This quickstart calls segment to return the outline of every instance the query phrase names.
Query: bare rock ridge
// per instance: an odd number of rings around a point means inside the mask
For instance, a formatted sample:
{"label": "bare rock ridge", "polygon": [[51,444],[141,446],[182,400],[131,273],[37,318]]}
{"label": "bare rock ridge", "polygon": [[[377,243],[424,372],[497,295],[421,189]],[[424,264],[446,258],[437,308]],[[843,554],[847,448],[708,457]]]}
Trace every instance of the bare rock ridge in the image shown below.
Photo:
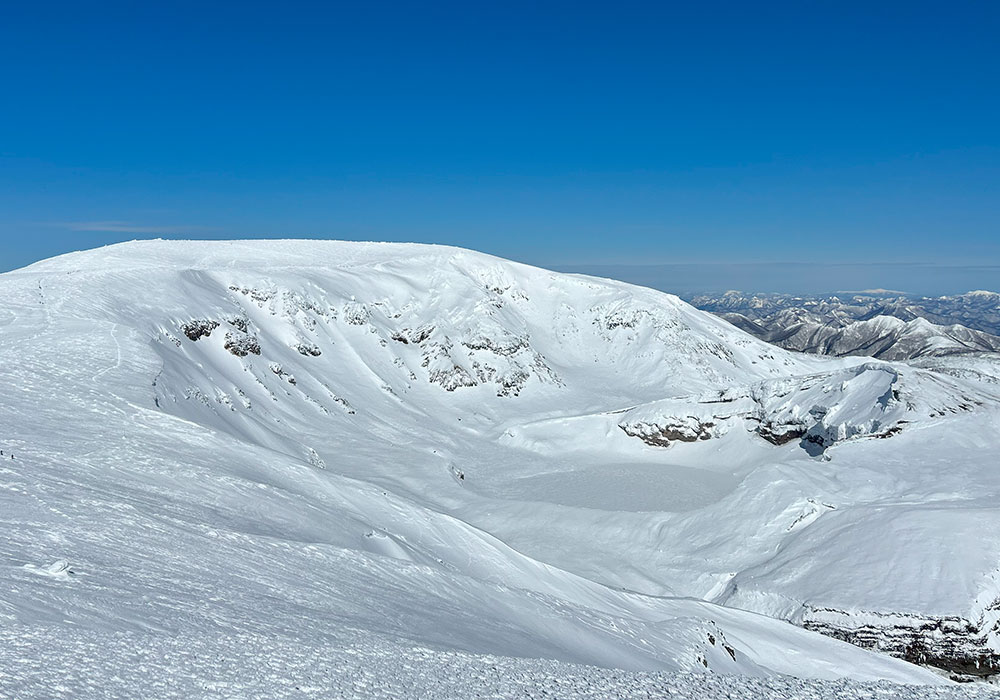
{"label": "bare rock ridge", "polygon": [[884,652],[917,664],[928,665],[945,670],[956,680],[965,681],[992,677],[1000,673],[1000,651],[996,650],[995,640],[1000,627],[1000,600],[992,602],[974,621],[960,616],[926,616],[874,613],[863,617],[832,609],[820,608],[807,608],[802,621],[804,627],[858,646]]}

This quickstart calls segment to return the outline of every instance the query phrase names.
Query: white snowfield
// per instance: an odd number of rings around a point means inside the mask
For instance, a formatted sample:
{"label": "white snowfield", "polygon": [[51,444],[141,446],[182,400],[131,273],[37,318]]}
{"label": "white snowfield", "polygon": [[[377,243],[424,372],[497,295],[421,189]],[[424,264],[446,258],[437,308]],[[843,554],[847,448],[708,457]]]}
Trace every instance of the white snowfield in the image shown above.
{"label": "white snowfield", "polygon": [[997,651],[1000,586],[1000,386],[985,365],[933,367],[799,355],[770,346],[672,296],[612,281],[554,273],[459,249],[418,245],[301,241],[207,242],[146,241],[69,254],[0,277],[0,697],[515,697],[550,694],[557,697],[951,697],[989,694],[985,686],[945,688],[947,675],[831,638],[889,627],[884,649],[929,629],[925,661],[950,653],[973,667]]}
{"label": "white snowfield", "polygon": [[104,634],[14,629],[0,632],[0,641],[9,655],[21,655],[4,680],[9,688],[32,689],[14,696],[72,700],[83,698],[146,698],[188,700],[195,698],[291,700],[337,698],[393,700],[404,698],[439,700],[478,698],[638,699],[707,700],[857,700],[995,700],[998,692],[990,687],[902,685],[882,681],[830,680],[821,681],[782,676],[742,676],[707,673],[643,672],[585,666],[552,660],[480,655],[408,645],[367,635],[343,635],[334,642],[244,634],[173,636],[123,632]]}

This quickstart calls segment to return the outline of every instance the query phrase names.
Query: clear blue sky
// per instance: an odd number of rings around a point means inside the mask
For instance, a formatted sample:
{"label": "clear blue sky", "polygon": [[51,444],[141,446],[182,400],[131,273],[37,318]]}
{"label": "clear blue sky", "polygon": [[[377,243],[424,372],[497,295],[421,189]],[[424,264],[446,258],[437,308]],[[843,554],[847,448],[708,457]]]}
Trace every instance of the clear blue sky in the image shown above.
{"label": "clear blue sky", "polygon": [[815,261],[1000,264],[1000,2],[620,2],[601,3],[172,2],[4,3],[0,17],[0,270],[61,252],[136,237],[325,237],[436,242],[460,245],[539,264]]}

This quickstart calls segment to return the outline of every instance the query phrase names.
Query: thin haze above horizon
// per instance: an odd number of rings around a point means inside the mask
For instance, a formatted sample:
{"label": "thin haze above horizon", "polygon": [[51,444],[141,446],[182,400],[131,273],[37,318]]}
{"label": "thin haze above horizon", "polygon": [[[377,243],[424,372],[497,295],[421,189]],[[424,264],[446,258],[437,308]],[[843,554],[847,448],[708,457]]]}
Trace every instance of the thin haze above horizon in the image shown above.
{"label": "thin haze above horizon", "polygon": [[[7,70],[0,122],[0,271],[61,253],[136,238],[330,238],[429,242],[463,246],[534,264],[595,272],[649,265],[760,269],[781,261],[909,272],[867,284],[929,294],[928,264],[951,270],[958,288],[997,287],[1000,262],[1000,55],[1000,4],[979,2],[795,3],[507,3],[500,5],[457,3],[212,3],[126,4],[12,4],[1,11],[0,52]],[[807,275],[768,287],[818,285],[823,275]]]}

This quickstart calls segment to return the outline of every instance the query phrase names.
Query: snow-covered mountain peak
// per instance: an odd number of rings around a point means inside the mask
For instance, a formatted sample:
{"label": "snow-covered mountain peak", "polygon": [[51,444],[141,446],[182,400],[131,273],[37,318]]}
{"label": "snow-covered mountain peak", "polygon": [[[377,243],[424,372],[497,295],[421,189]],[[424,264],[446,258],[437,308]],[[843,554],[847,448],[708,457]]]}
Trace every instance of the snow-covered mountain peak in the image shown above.
{"label": "snow-covered mountain peak", "polygon": [[[969,566],[955,568],[946,551],[920,543],[942,510],[955,531],[992,530],[993,514],[980,503],[1000,491],[982,456],[997,429],[997,387],[979,379],[860,358],[812,357],[776,348],[670,295],[609,280],[560,274],[469,251],[441,246],[303,241],[203,242],[149,241],[67,255],[0,276],[0,421],[4,454],[0,510],[9,533],[0,620],[17,625],[65,624],[112,633],[157,630],[176,635],[259,634],[272,639],[342,640],[346,628],[395,644],[414,643],[441,650],[539,657],[616,667],[935,681],[930,673],[755,614],[714,604],[722,600],[805,625],[819,623],[794,605],[837,605],[838,633],[848,637],[854,610],[896,612],[891,594],[877,596],[862,582],[832,592],[815,572],[832,541],[878,558],[886,553],[869,525],[887,508],[911,525],[883,536],[889,546],[942,573],[934,582],[913,583],[917,565],[905,567],[909,614],[961,618],[972,626],[932,649],[937,664],[993,663],[988,628],[992,538],[962,542]],[[802,585],[793,586],[773,564],[795,544]]]}
{"label": "snow-covered mountain peak", "polygon": [[[215,325],[222,348],[247,343],[270,363],[297,365],[306,374],[338,358],[338,344],[353,351],[365,345],[364,361],[381,382],[403,392],[417,376],[450,391],[485,386],[502,395],[518,394],[526,387],[566,387],[591,394],[620,395],[622,404],[708,389],[722,384],[809,370],[814,363],[763,344],[692,308],[673,296],[609,280],[563,275],[469,251],[439,246],[310,241],[189,242],[141,241],[65,256],[27,268],[19,273],[49,277],[42,283],[54,297],[61,286],[68,291],[59,302],[67,307],[104,305],[107,321],[129,314],[137,324],[155,325],[161,338],[181,338],[188,324]],[[79,277],[93,278],[94,291],[77,300],[69,289],[80,285]],[[288,348],[318,348],[321,354],[298,356],[286,357]],[[181,350],[214,347],[214,339]],[[149,301],[163,299],[158,317]],[[637,377],[646,392],[634,393]]]}

